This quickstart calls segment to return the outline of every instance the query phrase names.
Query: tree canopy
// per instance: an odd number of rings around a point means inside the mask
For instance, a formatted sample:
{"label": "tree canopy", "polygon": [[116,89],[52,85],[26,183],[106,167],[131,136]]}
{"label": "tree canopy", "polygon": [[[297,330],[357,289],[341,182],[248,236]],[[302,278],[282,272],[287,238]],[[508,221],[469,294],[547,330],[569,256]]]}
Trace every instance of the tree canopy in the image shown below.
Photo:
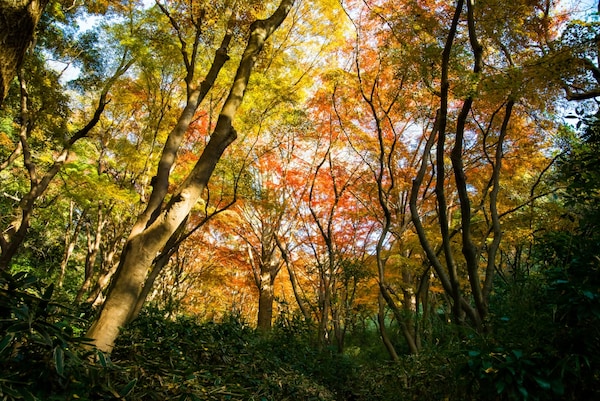
{"label": "tree canopy", "polygon": [[[68,2],[0,2],[0,355],[7,372],[0,382],[0,395],[8,399],[60,397],[134,397],[198,399],[260,399],[294,399],[293,391],[312,399],[404,399],[592,399],[598,396],[599,263],[598,244],[600,49],[599,4],[555,0],[473,1],[404,0],[232,1],[181,0]],[[230,388],[236,380],[216,359],[213,340],[267,361],[260,390]],[[174,376],[191,382],[189,394],[164,385],[150,342],[171,340],[165,350]],[[21,362],[34,357],[36,372],[50,364],[56,375],[36,389]],[[302,366],[280,355],[287,345],[295,356],[308,348],[314,360]],[[459,378],[444,394],[431,391],[428,380],[438,374],[447,383]],[[211,370],[223,370],[224,388],[208,396]],[[196,360],[178,365],[185,340],[199,353]],[[282,390],[304,372],[323,381]],[[125,362],[128,374],[115,379],[110,355]],[[341,377],[338,382],[318,369],[319,358]],[[348,374],[355,366],[367,366],[363,377]],[[291,377],[277,383],[276,370],[289,371]],[[346,357],[347,371],[332,368]],[[74,384],[95,382],[86,391]]]}

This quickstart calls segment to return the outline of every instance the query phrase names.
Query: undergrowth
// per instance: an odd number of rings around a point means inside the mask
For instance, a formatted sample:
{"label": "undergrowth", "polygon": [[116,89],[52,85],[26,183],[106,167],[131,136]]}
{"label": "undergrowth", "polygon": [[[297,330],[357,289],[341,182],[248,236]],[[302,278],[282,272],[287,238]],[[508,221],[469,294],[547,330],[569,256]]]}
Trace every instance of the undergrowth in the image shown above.
{"label": "undergrowth", "polygon": [[[315,341],[315,326],[296,317],[281,318],[269,333],[256,331],[237,315],[230,315],[220,322],[202,322],[190,316],[171,317],[160,309],[148,308],[122,332],[110,357],[93,349],[82,334],[89,323],[82,313],[53,301],[53,286],[44,284],[28,273],[0,274],[0,400],[233,400],[279,401],[292,400],[353,400],[370,401],[421,400],[554,400],[595,399],[598,394],[598,356],[587,351],[597,349],[597,293],[566,288],[572,281],[553,279],[553,286],[526,287],[517,294],[499,293],[493,315],[495,329],[486,334],[439,332],[447,337],[425,345],[419,355],[404,355],[399,362],[387,362],[376,330],[368,330],[351,334],[344,355]],[[531,297],[540,288],[538,301],[528,304],[521,299],[520,310],[505,300],[517,300],[519,296]],[[552,304],[549,300],[569,295],[569,302]]]}

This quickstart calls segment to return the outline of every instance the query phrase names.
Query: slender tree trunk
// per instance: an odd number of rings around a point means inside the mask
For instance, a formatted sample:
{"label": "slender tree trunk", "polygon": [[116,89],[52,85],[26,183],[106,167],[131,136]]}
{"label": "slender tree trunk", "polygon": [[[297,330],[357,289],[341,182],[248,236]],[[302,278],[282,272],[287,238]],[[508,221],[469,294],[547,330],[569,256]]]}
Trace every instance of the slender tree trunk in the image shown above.
{"label": "slender tree trunk", "polygon": [[305,320],[309,321],[311,317],[302,295],[300,293],[300,287],[296,275],[295,269],[291,261],[289,256],[289,252],[283,245],[276,237],[277,245],[280,250],[283,259],[287,269],[294,296],[300,310]]}
{"label": "slender tree trunk", "polygon": [[[464,0],[458,0],[442,55],[440,91],[440,107],[437,112],[433,130],[426,143],[420,168],[413,182],[409,203],[411,214],[411,219],[417,232],[421,244],[447,295],[452,298],[452,313],[454,321],[459,324],[464,323],[465,315],[479,328],[481,321],[479,311],[480,302],[481,298],[476,294],[476,309],[463,297],[458,276],[457,269],[450,240],[453,234],[449,230],[448,204],[445,195],[445,173],[446,165],[445,158],[446,130],[448,115],[448,100],[450,84],[449,76],[450,56],[464,6]],[[436,193],[439,224],[445,263],[441,261],[429,240],[423,226],[417,205],[417,201],[430,158],[430,154],[437,140],[436,155]],[[473,263],[473,249],[468,243],[470,239],[470,206],[465,188],[460,181],[464,176],[461,162],[458,157],[462,152],[462,122],[470,108],[472,99],[466,99],[463,105],[462,112],[456,127],[457,132],[452,158],[455,169],[455,177],[461,201],[463,244],[467,244],[463,251],[472,286],[477,279],[477,272]],[[479,72],[481,57],[481,49],[474,34],[472,3],[468,2],[468,12],[469,38],[473,47],[475,63],[474,72]]]}
{"label": "slender tree trunk", "polygon": [[318,339],[321,344],[327,344],[329,335],[328,330],[329,323],[330,305],[330,293],[329,280],[326,279],[322,273],[319,285],[319,302],[320,316],[318,328]]}
{"label": "slender tree trunk", "polygon": [[138,228],[139,232],[132,234],[122,254],[120,264],[100,313],[88,331],[87,336],[94,339],[93,343],[102,351],[111,352],[120,329],[126,325],[133,316],[137,302],[140,297],[146,277],[156,255],[161,252],[169,239],[187,216],[202,194],[217,163],[225,150],[238,137],[231,123],[243,99],[253,67],[266,39],[279,27],[292,7],[294,0],[282,0],[281,4],[270,18],[256,21],[251,26],[250,37],[234,79],[229,95],[224,104],[213,134],[194,168],[171,199],[165,210],[145,228]]}
{"label": "slender tree trunk", "polygon": [[111,232],[110,241],[106,240],[105,241],[101,250],[102,252],[102,261],[100,271],[97,279],[85,302],[95,308],[100,306],[102,304],[103,300],[102,292],[106,289],[109,284],[110,280],[116,271],[118,264],[115,260],[115,256],[118,252],[122,237],[122,232],[116,229],[115,228],[112,234]]}
{"label": "slender tree trunk", "polygon": [[425,271],[421,275],[415,297],[416,309],[415,326],[414,330],[415,334],[415,341],[418,349],[422,349],[422,339],[423,333],[427,332],[426,326],[428,322],[429,310],[429,282],[430,268],[426,267]]}
{"label": "slender tree trunk", "polygon": [[67,266],[70,259],[77,243],[78,236],[81,229],[83,225],[84,217],[86,213],[85,211],[79,216],[72,233],[70,232],[75,215],[74,210],[74,203],[72,200],[70,203],[69,218],[69,224],[65,232],[65,238],[64,242],[65,248],[61,262],[60,267],[60,273],[58,281],[58,287],[62,288],[66,271]]}
{"label": "slender tree trunk", "polygon": [[95,308],[99,307],[104,301],[103,292],[109,285],[111,279],[117,270],[118,264],[113,262],[114,263],[107,264],[106,267],[99,276],[97,281],[87,298],[85,302]]}
{"label": "slender tree trunk", "polygon": [[408,326],[400,308],[395,303],[386,287],[380,283],[380,293],[386,301],[387,305],[391,308],[394,315],[397,320],[401,330],[404,336],[411,353],[416,355],[419,351],[413,333]]}
{"label": "slender tree trunk", "polygon": [[492,190],[490,194],[490,211],[492,223],[492,227],[493,239],[488,248],[488,258],[484,283],[482,292],[482,296],[486,313],[489,306],[489,298],[492,291],[494,278],[496,267],[496,258],[502,237],[502,233],[498,208],[498,195],[500,187],[500,174],[502,166],[504,140],[506,136],[509,122],[511,117],[514,104],[514,99],[509,99],[506,106],[505,114],[496,145],[492,177]]}
{"label": "slender tree trunk", "polygon": [[344,352],[345,346],[345,341],[346,327],[343,321],[343,313],[340,309],[340,306],[336,307],[333,305],[331,306],[332,322],[334,331],[334,335],[336,342],[337,352],[341,354]]}
{"label": "slender tree trunk", "polygon": [[399,357],[392,342],[391,341],[388,334],[385,321],[385,301],[381,293],[380,293],[378,297],[378,312],[377,316],[380,335],[383,343],[390,357],[394,361],[398,361]]}
{"label": "slender tree trunk", "polygon": [[103,207],[102,205],[98,205],[97,221],[96,224],[95,233],[93,234],[88,230],[87,236],[88,248],[86,257],[84,270],[85,272],[85,277],[84,282],[79,290],[75,299],[75,303],[79,303],[85,294],[90,289],[95,272],[95,266],[98,253],[100,249],[103,231],[106,221],[102,211]]}
{"label": "slender tree trunk", "polygon": [[[460,112],[457,118],[455,140],[454,146],[451,152],[451,158],[457,190],[460,202],[462,243],[462,251],[466,265],[472,296],[475,302],[476,313],[473,322],[476,327],[481,328],[482,321],[487,313],[479,278],[479,251],[472,238],[471,221],[472,214],[470,198],[468,191],[463,159],[464,136],[466,121],[474,100],[473,96],[469,96],[464,101]],[[468,31],[474,59],[473,73],[477,74],[481,71],[483,64],[482,57],[483,49],[477,40],[472,2],[467,1]]]}

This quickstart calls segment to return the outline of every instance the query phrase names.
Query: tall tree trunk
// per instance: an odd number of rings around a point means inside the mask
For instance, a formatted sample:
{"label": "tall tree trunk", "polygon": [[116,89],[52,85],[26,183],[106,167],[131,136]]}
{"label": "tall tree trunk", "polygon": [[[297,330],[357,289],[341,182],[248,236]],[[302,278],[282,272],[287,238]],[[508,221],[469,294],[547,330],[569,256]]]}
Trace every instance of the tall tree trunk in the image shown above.
{"label": "tall tree trunk", "polygon": [[106,221],[102,211],[103,207],[100,203],[98,209],[96,226],[94,235],[89,229],[87,233],[87,238],[88,248],[84,267],[85,275],[84,281],[77,294],[75,300],[76,303],[80,303],[83,297],[90,289],[95,272],[95,264],[100,247],[102,238],[102,234]]}
{"label": "tall tree trunk", "polygon": [[232,85],[229,95],[224,104],[211,138],[193,169],[161,214],[144,228],[138,226],[139,232],[133,234],[129,239],[122,254],[120,264],[100,313],[88,331],[87,336],[94,339],[93,343],[102,351],[111,352],[120,329],[126,325],[132,317],[149,270],[156,255],[160,253],[169,239],[187,216],[202,194],[216,165],[226,148],[236,139],[237,135],[232,125],[233,120],[242,101],[253,67],[266,39],[279,27],[292,7],[294,0],[283,0],[272,16],[267,19],[255,21],[251,26],[250,36]]}
{"label": "tall tree trunk", "polygon": [[[447,211],[449,207],[445,194],[445,170],[446,166],[445,157],[446,131],[448,115],[448,103],[450,84],[449,75],[450,57],[464,4],[464,0],[458,0],[442,55],[440,87],[440,107],[437,111],[432,132],[425,145],[421,165],[413,182],[409,202],[412,222],[418,235],[419,240],[447,295],[452,298],[452,313],[454,321],[459,324],[464,323],[465,313],[477,327],[480,321],[478,313],[462,295],[461,289],[451,243],[452,234],[449,229],[449,217]],[[427,236],[417,205],[417,201],[430,158],[430,154],[436,142],[436,195],[439,224],[445,263],[441,260]]]}
{"label": "tall tree trunk", "polygon": [[335,341],[336,339],[337,352],[341,354],[344,352],[345,346],[345,342],[346,326],[343,320],[343,314],[344,314],[339,305],[337,307],[333,305],[331,307],[332,322],[334,333]]}
{"label": "tall tree trunk", "polygon": [[[270,331],[272,327],[274,295],[274,286],[275,280],[282,266],[282,262],[276,255],[278,249],[275,232],[279,227],[280,218],[275,222],[263,216],[260,219],[259,227],[250,228],[250,231],[254,232],[252,239],[248,238],[243,234],[239,233],[247,243],[249,263],[251,267],[254,278],[254,282],[258,291],[259,296],[257,318],[257,328],[265,332]],[[248,223],[252,224],[252,212],[247,213],[243,212]],[[258,240],[258,242],[253,243],[253,240]]]}
{"label": "tall tree trunk", "polygon": [[262,269],[259,290],[259,298],[257,322],[257,329],[264,331],[269,331],[272,326],[274,295],[274,278],[271,273],[271,266],[267,265]]}
{"label": "tall tree trunk", "polygon": [[123,232],[114,226],[111,234],[103,243],[101,250],[101,265],[97,280],[96,281],[85,302],[95,308],[99,307],[104,300],[102,295],[102,293],[107,287],[118,266],[118,261],[114,260],[117,253],[122,242]]}
{"label": "tall tree trunk", "polygon": [[0,108],[7,95],[11,83],[13,79],[17,74],[26,52],[33,41],[35,29],[44,9],[50,0],[0,0]]}
{"label": "tall tree trunk", "polygon": [[[474,326],[481,328],[482,321],[487,313],[487,309],[483,297],[479,275],[479,249],[473,241],[471,223],[472,214],[470,198],[463,160],[464,136],[467,118],[471,110],[475,96],[468,96],[464,101],[456,123],[455,143],[450,155],[457,190],[460,202],[460,209],[462,241],[462,251],[468,274],[471,292],[475,305],[475,319],[472,318]],[[483,66],[482,56],[484,50],[477,40],[472,2],[467,1],[467,21],[469,38],[473,53],[474,63],[473,74],[479,74]]]}
{"label": "tall tree trunk", "polygon": [[318,300],[320,316],[319,315],[318,334],[318,339],[321,344],[327,344],[329,337],[328,329],[329,325],[330,303],[330,282],[325,276],[322,272],[319,282],[319,298]]}

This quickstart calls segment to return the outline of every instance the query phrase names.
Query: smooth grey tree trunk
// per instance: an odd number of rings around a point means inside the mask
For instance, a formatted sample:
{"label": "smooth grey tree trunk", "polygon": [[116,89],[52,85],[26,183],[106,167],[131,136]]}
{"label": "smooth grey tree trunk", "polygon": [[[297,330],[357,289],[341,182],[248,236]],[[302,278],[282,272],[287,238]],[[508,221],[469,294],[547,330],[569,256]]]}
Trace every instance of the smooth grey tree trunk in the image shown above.
{"label": "smooth grey tree trunk", "polygon": [[204,191],[217,163],[225,150],[238,137],[232,125],[233,118],[242,102],[252,70],[265,41],[282,23],[293,5],[294,0],[283,0],[269,19],[255,21],[251,26],[250,36],[232,85],[229,95],[224,104],[210,140],[192,171],[173,196],[167,206],[153,222],[144,228],[139,228],[129,239],[123,252],[119,267],[100,313],[88,331],[87,336],[94,339],[93,344],[102,352],[111,352],[120,329],[129,322],[134,313],[137,302],[142,292],[144,282],[154,260],[189,213]]}

